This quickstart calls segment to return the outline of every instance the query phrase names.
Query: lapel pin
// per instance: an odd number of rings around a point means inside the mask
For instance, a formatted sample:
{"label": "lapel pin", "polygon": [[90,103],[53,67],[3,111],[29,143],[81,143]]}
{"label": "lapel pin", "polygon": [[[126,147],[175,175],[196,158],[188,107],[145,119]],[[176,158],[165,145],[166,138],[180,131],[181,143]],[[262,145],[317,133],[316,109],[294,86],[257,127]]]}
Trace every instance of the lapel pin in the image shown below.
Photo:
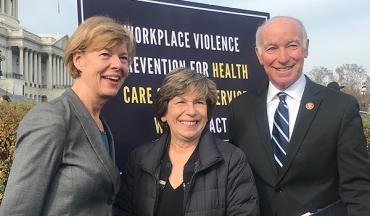
{"label": "lapel pin", "polygon": [[312,110],[314,107],[314,103],[310,102],[308,102],[308,104],[307,102],[305,106],[307,110]]}

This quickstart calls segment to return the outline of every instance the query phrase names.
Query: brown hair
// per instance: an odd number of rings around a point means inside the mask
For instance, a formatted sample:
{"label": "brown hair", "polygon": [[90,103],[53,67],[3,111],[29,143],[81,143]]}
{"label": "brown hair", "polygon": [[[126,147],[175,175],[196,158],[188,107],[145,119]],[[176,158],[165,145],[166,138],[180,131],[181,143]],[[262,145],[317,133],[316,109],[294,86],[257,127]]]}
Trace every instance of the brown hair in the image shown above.
{"label": "brown hair", "polygon": [[162,128],[166,130],[166,123],[162,122],[161,118],[167,113],[168,105],[169,101],[175,97],[183,94],[190,90],[194,90],[200,95],[204,96],[206,100],[207,106],[207,112],[208,120],[210,120],[212,113],[217,101],[217,90],[215,82],[209,79],[205,76],[201,74],[195,72],[187,68],[177,68],[168,73],[165,78],[160,89],[157,94],[157,98],[155,104],[156,112],[156,116]]}

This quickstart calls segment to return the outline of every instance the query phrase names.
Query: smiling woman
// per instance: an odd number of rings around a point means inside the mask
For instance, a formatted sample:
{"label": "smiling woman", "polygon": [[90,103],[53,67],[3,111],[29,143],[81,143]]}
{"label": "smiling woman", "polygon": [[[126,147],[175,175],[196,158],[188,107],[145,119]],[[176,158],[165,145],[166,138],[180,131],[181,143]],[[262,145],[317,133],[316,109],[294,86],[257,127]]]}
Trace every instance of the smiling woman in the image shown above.
{"label": "smiling woman", "polygon": [[107,48],[83,52],[79,51],[73,57],[73,63],[77,70],[78,75],[72,88],[76,92],[84,91],[84,88],[89,88],[89,94],[96,95],[102,98],[109,98],[116,95],[123,82],[128,75],[128,66],[129,62],[127,49],[125,44],[118,44],[111,48]]}
{"label": "smiling woman", "polygon": [[18,131],[15,158],[10,173],[3,200],[0,210],[0,215],[28,215],[32,216],[47,215],[91,215],[112,215],[112,202],[119,189],[120,173],[115,164],[115,152],[113,138],[109,128],[100,115],[100,111],[108,99],[116,95],[128,74],[128,68],[134,54],[134,46],[133,37],[125,27],[111,18],[105,17],[93,17],[86,20],[71,37],[65,49],[65,63],[71,75],[75,80],[72,87],[66,90],[63,95],[50,102],[37,105],[27,114],[20,124]]}
{"label": "smiling woman", "polygon": [[[168,216],[210,215],[217,216],[231,216],[238,215],[253,216],[258,214],[257,194],[252,173],[244,155],[240,149],[213,136],[208,130],[207,123],[211,121],[212,111],[217,101],[217,92],[215,83],[203,75],[186,68],[178,68],[167,74],[158,93],[156,103],[156,116],[165,132],[156,142],[147,144],[135,149],[132,153],[128,163],[127,172],[123,176],[121,188],[114,206],[114,215],[134,215],[141,216],[145,215]],[[148,194],[155,194],[149,197]]]}

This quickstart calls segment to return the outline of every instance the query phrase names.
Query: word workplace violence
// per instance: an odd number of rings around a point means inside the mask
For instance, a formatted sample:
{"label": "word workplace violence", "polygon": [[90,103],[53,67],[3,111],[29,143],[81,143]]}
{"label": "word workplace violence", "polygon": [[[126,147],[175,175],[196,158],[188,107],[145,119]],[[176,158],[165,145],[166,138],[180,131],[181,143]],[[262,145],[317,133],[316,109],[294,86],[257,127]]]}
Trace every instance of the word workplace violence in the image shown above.
{"label": "word workplace violence", "polygon": [[200,49],[216,51],[236,52],[240,52],[239,47],[239,38],[237,37],[226,36],[207,34],[185,32],[181,31],[165,30],[154,28],[127,26],[127,27],[133,34],[135,38],[137,44],[144,44],[160,46],[173,47],[188,48],[192,48],[191,43],[193,44],[195,49]]}

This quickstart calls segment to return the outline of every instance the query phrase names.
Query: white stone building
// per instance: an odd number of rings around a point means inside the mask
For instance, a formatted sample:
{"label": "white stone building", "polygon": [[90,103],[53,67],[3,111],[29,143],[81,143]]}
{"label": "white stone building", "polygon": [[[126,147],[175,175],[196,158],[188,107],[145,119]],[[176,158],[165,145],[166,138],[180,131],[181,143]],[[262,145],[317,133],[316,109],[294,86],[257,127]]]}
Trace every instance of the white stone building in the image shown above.
{"label": "white stone building", "polygon": [[58,96],[68,87],[72,85],[72,79],[67,72],[63,62],[63,48],[65,47],[68,37],[67,35],[52,34],[48,35],[37,35],[26,30],[19,25],[18,14],[18,0],[0,0],[0,72],[0,88],[11,94],[20,95],[38,101],[47,101]]}

